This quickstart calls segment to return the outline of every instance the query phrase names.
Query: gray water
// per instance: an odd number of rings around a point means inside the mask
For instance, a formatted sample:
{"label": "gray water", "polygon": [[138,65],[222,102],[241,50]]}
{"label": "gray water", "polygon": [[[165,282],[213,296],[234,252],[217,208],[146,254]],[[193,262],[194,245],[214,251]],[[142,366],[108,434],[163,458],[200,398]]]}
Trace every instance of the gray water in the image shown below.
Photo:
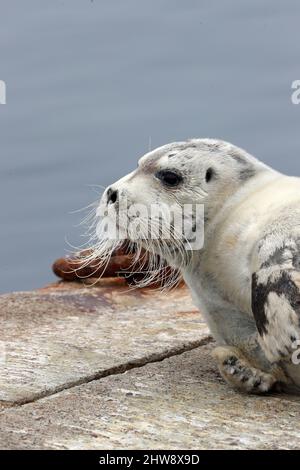
{"label": "gray water", "polygon": [[66,238],[74,245],[82,243],[82,228],[76,226],[84,214],[71,212],[87,205],[98,197],[100,189],[90,185],[106,185],[135,167],[137,158],[148,150],[150,139],[152,148],[168,142],[193,137],[218,137],[234,142],[278,169],[291,174],[300,174],[300,141],[298,133],[300,121],[300,107],[291,103],[291,82],[300,78],[299,1],[241,0],[151,0],[93,0],[0,0],[0,78],[7,84],[7,105],[0,105],[0,184],[1,224],[0,240],[1,252],[0,291],[24,290],[42,286],[54,279],[50,268],[53,260],[67,251]]}

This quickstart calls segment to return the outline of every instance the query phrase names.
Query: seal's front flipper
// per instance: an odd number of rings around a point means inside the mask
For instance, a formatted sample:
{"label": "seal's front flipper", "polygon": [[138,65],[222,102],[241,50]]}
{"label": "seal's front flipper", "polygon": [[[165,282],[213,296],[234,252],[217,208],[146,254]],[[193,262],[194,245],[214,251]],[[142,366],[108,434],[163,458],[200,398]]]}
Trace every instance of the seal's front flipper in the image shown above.
{"label": "seal's front flipper", "polygon": [[230,386],[246,393],[261,394],[272,390],[277,386],[278,380],[274,374],[265,372],[255,367],[253,367],[237,348],[226,346],[221,346],[213,350],[213,356],[217,361],[220,372],[223,377]]}

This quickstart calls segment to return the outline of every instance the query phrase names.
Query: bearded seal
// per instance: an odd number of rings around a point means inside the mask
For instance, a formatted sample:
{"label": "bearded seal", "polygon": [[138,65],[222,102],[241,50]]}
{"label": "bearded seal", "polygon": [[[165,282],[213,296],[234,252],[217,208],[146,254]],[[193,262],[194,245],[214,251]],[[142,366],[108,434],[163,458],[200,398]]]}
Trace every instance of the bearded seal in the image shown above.
{"label": "bearded seal", "polygon": [[[204,206],[204,238],[203,247],[187,251],[185,238],[175,237],[168,243],[164,243],[158,238],[153,241],[145,235],[140,241],[140,245],[162,258],[170,265],[178,269],[191,291],[196,304],[204,315],[217,345],[213,353],[221,374],[230,385],[239,390],[249,393],[263,393],[279,388],[300,390],[300,369],[292,359],[299,344],[300,288],[300,178],[286,176],[266,165],[240,148],[227,142],[213,139],[191,139],[168,144],[149,152],[140,159],[137,169],[110,186],[104,192],[99,206],[118,211],[125,198],[127,210],[134,203],[148,207],[154,203],[169,205],[199,204]],[[104,242],[101,233],[95,256],[106,256],[112,247],[111,243]],[[130,219],[129,215],[123,211],[125,219]]]}

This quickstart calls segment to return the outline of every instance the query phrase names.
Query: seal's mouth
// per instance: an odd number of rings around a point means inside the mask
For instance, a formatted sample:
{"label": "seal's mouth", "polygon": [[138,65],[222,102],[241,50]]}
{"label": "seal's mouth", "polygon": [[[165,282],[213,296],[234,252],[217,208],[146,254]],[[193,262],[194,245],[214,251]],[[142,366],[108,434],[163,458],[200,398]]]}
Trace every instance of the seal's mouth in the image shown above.
{"label": "seal's mouth", "polygon": [[[172,204],[166,204],[159,198],[157,203],[145,204],[132,202],[132,195],[129,199],[128,193],[119,191],[117,200],[112,192],[108,198],[106,193],[102,196],[96,215],[96,242],[93,248],[93,254],[102,264],[108,263],[113,254],[124,242],[128,243],[129,249],[134,251],[131,272],[143,273],[142,281],[138,285],[143,287],[149,285],[162,276],[162,283],[164,287],[176,286],[181,278],[181,273],[189,264],[193,257],[190,245],[191,228],[194,224],[194,213],[189,204],[187,208],[180,205],[177,201]],[[147,252],[147,265],[141,265],[142,252]],[[172,267],[171,276],[166,266]],[[127,194],[128,198],[122,197]],[[115,183],[114,188],[118,188]],[[168,275],[166,280],[166,271]]]}

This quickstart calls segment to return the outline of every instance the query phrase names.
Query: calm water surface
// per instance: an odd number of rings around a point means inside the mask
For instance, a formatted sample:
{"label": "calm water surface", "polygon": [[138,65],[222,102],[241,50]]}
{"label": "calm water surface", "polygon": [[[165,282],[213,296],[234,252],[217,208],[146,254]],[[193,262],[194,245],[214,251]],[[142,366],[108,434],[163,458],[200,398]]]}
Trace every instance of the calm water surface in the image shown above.
{"label": "calm water surface", "polygon": [[0,79],[7,83],[7,105],[0,105],[0,158],[1,249],[0,292],[31,289],[54,280],[50,267],[53,260],[67,251],[66,237],[74,245],[81,243],[82,228],[77,226],[83,214],[71,212],[85,206],[97,198],[101,189],[93,185],[106,185],[135,167],[137,158],[147,151],[150,139],[152,148],[170,141],[199,136],[223,138],[238,144],[273,166],[288,173],[300,175],[300,106],[291,105],[291,82],[300,78],[299,1],[250,0],[246,1],[155,0],[150,2],[135,0],[89,0],[1,0],[0,5]]}

